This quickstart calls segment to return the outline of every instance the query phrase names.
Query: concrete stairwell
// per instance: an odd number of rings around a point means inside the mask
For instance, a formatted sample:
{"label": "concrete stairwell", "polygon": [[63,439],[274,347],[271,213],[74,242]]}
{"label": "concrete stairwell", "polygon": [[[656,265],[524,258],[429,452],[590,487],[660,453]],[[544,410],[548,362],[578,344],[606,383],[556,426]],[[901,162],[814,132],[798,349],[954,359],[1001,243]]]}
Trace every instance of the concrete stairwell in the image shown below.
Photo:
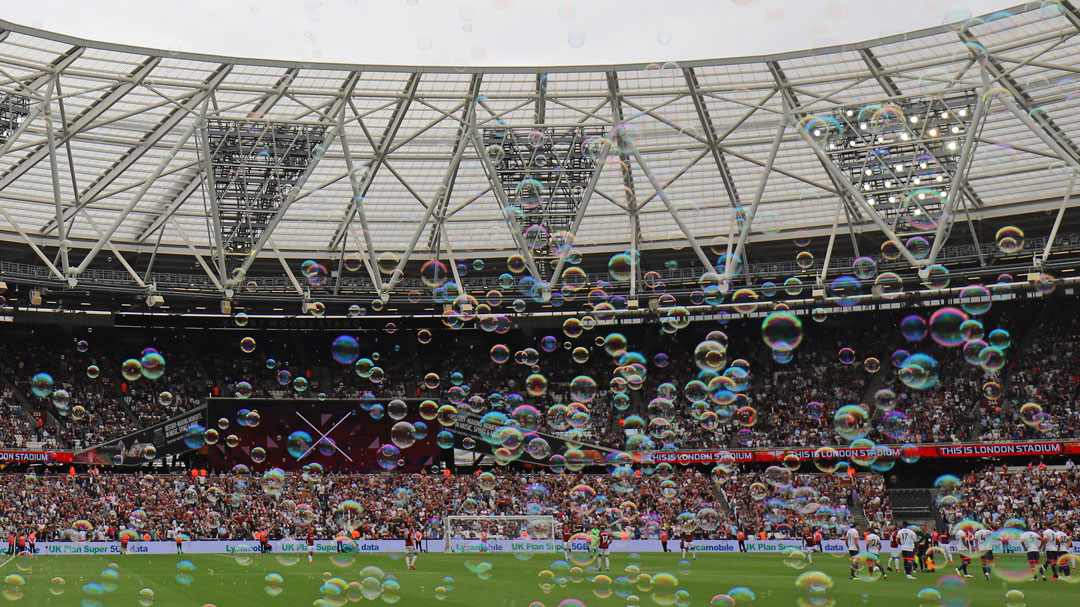
{"label": "concrete stairwell", "polygon": [[714,483],[712,487],[713,496],[718,510],[723,516],[725,520],[731,516],[734,511],[725,493],[722,488]]}
{"label": "concrete stairwell", "polygon": [[858,525],[858,528],[865,531],[870,528],[870,522],[866,514],[862,499],[855,487],[851,488],[851,498],[850,511],[854,522]]}

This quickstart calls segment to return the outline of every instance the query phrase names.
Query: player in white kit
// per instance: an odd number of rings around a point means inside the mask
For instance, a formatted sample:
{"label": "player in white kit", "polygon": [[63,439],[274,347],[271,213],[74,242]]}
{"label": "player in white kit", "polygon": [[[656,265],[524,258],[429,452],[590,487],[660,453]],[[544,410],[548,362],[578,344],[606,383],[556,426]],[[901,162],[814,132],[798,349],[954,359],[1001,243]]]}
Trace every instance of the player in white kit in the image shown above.
{"label": "player in white kit", "polygon": [[1056,581],[1058,577],[1058,568],[1057,561],[1059,556],[1058,551],[1057,533],[1052,527],[1048,526],[1041,534],[1043,540],[1042,547],[1045,554],[1045,561],[1042,568],[1043,577],[1045,578],[1047,568],[1051,570],[1051,580]]}
{"label": "player in white kit", "polygon": [[[1042,538],[1040,534],[1031,530],[1022,532],[1020,539],[1026,553],[1030,569],[1031,575],[1030,581],[1037,581],[1040,571],[1039,562],[1039,555],[1042,544]],[[1042,579],[1045,581],[1045,574]]]}
{"label": "player in white kit", "polygon": [[974,538],[976,550],[980,552],[981,567],[985,579],[990,580],[989,576],[994,564],[994,559],[992,533],[989,529],[980,529],[974,532]]}
{"label": "player in white kit", "polygon": [[[887,574],[880,564],[880,558],[878,555],[882,548],[882,540],[879,534],[874,530],[873,529],[865,536],[866,546],[866,551],[878,556],[877,562],[875,566],[882,571],[882,579],[887,579]],[[870,572],[872,574],[872,568]]]}
{"label": "player in white kit", "polygon": [[849,558],[851,562],[850,576],[853,580],[856,575],[856,562],[854,557],[859,553],[859,539],[860,534],[856,525],[853,524],[845,533],[845,543],[849,554]]}
{"label": "player in white kit", "polygon": [[1058,547],[1058,552],[1057,557],[1059,577],[1067,580],[1071,580],[1071,563],[1070,559],[1066,557],[1070,552],[1072,541],[1071,535],[1068,531],[1067,525],[1061,524],[1056,532],[1056,536]]}
{"label": "player in white kit", "polygon": [[907,522],[905,521],[902,528],[898,529],[896,533],[896,539],[899,543],[903,562],[904,570],[908,579],[916,579],[913,574],[915,563],[915,544],[917,540],[917,534],[912,530],[907,527]]}

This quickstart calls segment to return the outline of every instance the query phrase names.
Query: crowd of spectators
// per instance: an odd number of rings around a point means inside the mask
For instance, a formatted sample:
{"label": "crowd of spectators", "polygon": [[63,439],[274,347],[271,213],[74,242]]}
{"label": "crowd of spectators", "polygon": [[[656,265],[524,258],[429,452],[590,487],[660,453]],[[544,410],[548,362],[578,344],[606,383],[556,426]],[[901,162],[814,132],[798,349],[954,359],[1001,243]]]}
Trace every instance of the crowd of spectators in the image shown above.
{"label": "crowd of spectators", "polygon": [[[0,474],[0,530],[36,533],[40,541],[115,539],[126,529],[155,540],[174,539],[179,532],[187,539],[254,539],[254,532],[268,532],[272,538],[304,538],[309,532],[326,539],[356,527],[362,539],[401,538],[404,528],[421,529],[428,538],[442,538],[447,515],[552,515],[558,527],[567,525],[575,529],[605,528],[630,538],[659,537],[662,529],[673,524],[680,513],[718,507],[708,476],[690,471],[680,472],[675,480],[641,475],[621,479],[608,475],[521,473],[499,470],[492,486],[476,475],[428,474],[293,474],[265,477],[229,474],[151,475],[92,473],[82,474]],[[360,507],[351,511],[341,505],[351,499]],[[588,501],[575,498],[587,494]]]}
{"label": "crowd of spectators", "polygon": [[[644,354],[646,379],[618,409],[613,379],[619,364],[598,342],[612,331],[599,326],[572,340],[553,329],[550,336],[435,330],[430,343],[419,343],[415,331],[359,333],[360,355],[382,369],[378,383],[333,358],[330,343],[338,333],[257,331],[239,327],[209,331],[164,330],[138,333],[119,329],[77,336],[45,328],[7,334],[0,341],[0,354],[7,362],[0,371],[5,390],[0,402],[18,420],[0,434],[7,447],[38,441],[58,449],[87,447],[163,421],[214,396],[232,396],[241,382],[249,383],[252,397],[357,398],[367,394],[385,402],[394,397],[423,397],[446,403],[448,388],[459,382],[483,400],[480,409],[497,407],[491,394],[515,395],[544,413],[551,404],[573,402],[569,383],[580,374],[596,380],[596,397],[588,404],[588,420],[575,431],[576,438],[620,449],[626,445],[629,415],[638,415],[651,439],[638,448],[688,448],[798,446],[847,443],[833,428],[833,415],[840,406],[865,402],[874,425],[868,437],[878,443],[930,442],[1070,436],[1080,429],[1080,410],[1074,405],[1080,386],[1077,318],[1053,313],[1060,302],[1000,303],[980,318],[986,329],[1007,328],[1014,334],[1005,369],[994,373],[966,362],[959,348],[944,348],[926,338],[916,343],[901,338],[898,326],[902,314],[884,312],[829,316],[823,323],[804,320],[804,338],[788,363],[777,362],[762,341],[759,323],[734,322],[710,328],[695,324],[671,336],[642,327],[621,327],[630,349]],[[701,376],[691,352],[710,331],[724,331],[729,363],[741,357],[749,371],[749,385],[732,405],[705,400],[715,415],[702,416],[684,392],[687,382]],[[901,383],[892,357],[900,349],[929,353],[938,361],[938,381],[928,389],[915,390]],[[120,373],[122,361],[139,356],[143,348],[156,347],[166,359],[166,373],[158,379],[125,380]],[[64,409],[30,393],[30,378],[39,371],[53,375],[56,389],[71,393],[70,405]],[[1037,426],[1020,417],[1020,403],[1039,402],[1053,422]],[[894,408],[911,420],[907,432],[882,427],[883,414]],[[1030,351],[1017,351],[1024,328],[1019,319],[1039,319]],[[1000,381],[1007,397],[995,402],[984,397],[983,386],[989,381]],[[530,393],[525,378],[537,372],[547,377],[546,393]],[[511,359],[500,365],[492,361],[491,346],[506,343]],[[536,364],[519,364],[513,354],[531,347],[536,353]],[[669,404],[658,405],[655,397],[666,388],[672,392]],[[424,377],[431,372],[440,378],[436,388],[426,387]],[[581,346],[588,354],[587,360],[575,359],[571,349]],[[844,364],[837,353],[850,348],[854,360]],[[241,349],[242,338],[254,337],[253,351]],[[88,378],[87,366],[97,365],[101,375]],[[868,358],[876,358],[881,370],[871,373]],[[558,434],[564,430],[545,423],[540,429]],[[85,352],[76,347],[80,340],[88,344]],[[667,364],[656,364],[661,353]]]}
{"label": "crowd of spectators", "polygon": [[[1006,393],[1000,410],[985,409],[983,421],[989,438],[1015,440],[1075,437],[1080,429],[1080,366],[1080,319],[1074,315],[1049,313],[1040,316],[1032,332],[1032,342],[1022,357],[1012,362]],[[1023,409],[1026,403],[1038,404],[1038,409]],[[1033,410],[1037,413],[1026,413]]]}
{"label": "crowd of spectators", "polygon": [[719,484],[730,506],[735,527],[748,535],[756,535],[764,531],[768,536],[793,537],[806,528],[820,530],[828,537],[838,537],[856,521],[858,513],[864,515],[868,521],[880,529],[892,523],[892,516],[882,476],[875,473],[858,473],[850,476],[831,473],[793,473],[778,466],[762,471],[737,470],[721,478]]}
{"label": "crowd of spectators", "polygon": [[1002,528],[1010,520],[1022,520],[1028,529],[1040,531],[1049,525],[1066,524],[1080,532],[1080,471],[1071,462],[1065,466],[1049,467],[1042,464],[1011,468],[996,466],[979,469],[962,478],[959,487],[951,483],[945,486],[939,481],[939,490],[936,495],[939,510],[945,522],[950,525],[965,518],[976,520],[991,529]]}

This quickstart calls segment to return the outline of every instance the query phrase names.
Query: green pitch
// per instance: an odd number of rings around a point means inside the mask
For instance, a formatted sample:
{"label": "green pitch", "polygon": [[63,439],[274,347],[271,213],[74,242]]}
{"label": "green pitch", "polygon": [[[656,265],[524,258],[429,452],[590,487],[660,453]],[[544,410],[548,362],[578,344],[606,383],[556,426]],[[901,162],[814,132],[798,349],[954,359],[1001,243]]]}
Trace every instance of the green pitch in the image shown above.
{"label": "green pitch", "polygon": [[[573,598],[588,606],[659,605],[709,605],[713,597],[740,585],[753,591],[754,602],[744,602],[749,595],[736,593],[739,605],[800,605],[849,605],[940,605],[935,597],[916,598],[921,589],[935,586],[951,567],[907,581],[902,574],[871,582],[849,579],[847,558],[817,554],[813,565],[799,571],[784,564],[783,555],[737,554],[701,554],[688,570],[680,566],[678,554],[641,554],[640,573],[651,575],[652,590],[640,580],[631,586],[639,601],[620,595],[629,585],[618,576],[634,577],[625,571],[629,561],[627,554],[612,555],[612,572],[576,571],[551,565],[561,554],[536,554],[525,560],[506,554],[477,556],[421,554],[415,571],[407,570],[402,557],[357,554],[349,558],[320,555],[309,565],[306,555],[44,556],[5,559],[0,574],[4,579],[4,598],[27,606],[85,606],[230,607],[256,605],[260,607],[341,606],[367,601],[364,591],[377,602],[397,602],[403,605],[485,606],[526,607],[535,602],[551,607]],[[996,606],[1061,606],[1079,604],[1080,585],[1066,582],[1007,582],[995,576],[985,581],[975,561],[965,587],[942,589],[949,605]],[[820,571],[831,577],[833,588],[797,589],[796,577],[810,571]],[[1001,557],[998,564],[1020,574],[1026,564],[1020,557]],[[541,590],[540,581],[556,580],[549,593]],[[1016,589],[1023,593],[1022,600],[1014,594],[1006,601],[1006,592]],[[177,567],[181,560],[188,560],[195,568]],[[611,582],[594,578],[597,573],[610,577]],[[689,597],[673,593],[685,589]]]}

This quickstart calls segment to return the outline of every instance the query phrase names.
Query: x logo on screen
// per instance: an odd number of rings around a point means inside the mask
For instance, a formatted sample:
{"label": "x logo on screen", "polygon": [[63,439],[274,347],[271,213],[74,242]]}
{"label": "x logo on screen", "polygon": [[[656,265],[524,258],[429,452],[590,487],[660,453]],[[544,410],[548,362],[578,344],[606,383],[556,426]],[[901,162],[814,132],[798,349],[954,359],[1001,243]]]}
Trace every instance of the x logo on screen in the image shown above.
{"label": "x logo on screen", "polygon": [[318,439],[314,440],[311,445],[298,459],[303,459],[325,439],[330,445],[344,457],[351,462],[354,460],[343,451],[329,438],[329,434],[332,432],[352,414],[352,412],[347,413],[327,431],[323,432],[300,413],[298,411],[297,414],[314,432],[319,434]]}

